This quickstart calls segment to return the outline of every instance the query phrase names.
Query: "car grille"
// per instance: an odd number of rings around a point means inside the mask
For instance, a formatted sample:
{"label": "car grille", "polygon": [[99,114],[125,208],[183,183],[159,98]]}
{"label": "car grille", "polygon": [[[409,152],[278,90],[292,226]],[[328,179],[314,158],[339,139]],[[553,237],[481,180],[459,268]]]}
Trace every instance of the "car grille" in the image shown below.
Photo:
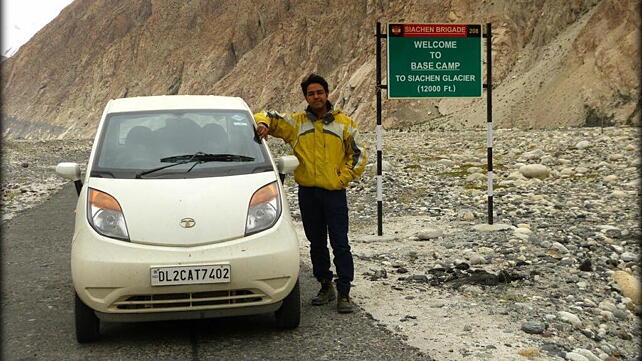
{"label": "car grille", "polygon": [[124,310],[145,309],[172,308],[194,307],[207,306],[216,306],[258,302],[262,301],[265,296],[264,294],[250,290],[229,290],[225,291],[212,291],[188,293],[175,293],[127,296],[113,304],[118,308]]}

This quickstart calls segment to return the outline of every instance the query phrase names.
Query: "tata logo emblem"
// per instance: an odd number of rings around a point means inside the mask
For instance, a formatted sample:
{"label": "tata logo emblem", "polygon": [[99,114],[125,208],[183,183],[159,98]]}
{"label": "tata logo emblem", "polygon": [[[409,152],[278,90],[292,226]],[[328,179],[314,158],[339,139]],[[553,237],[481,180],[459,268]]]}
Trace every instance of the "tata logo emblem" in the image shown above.
{"label": "tata logo emblem", "polygon": [[184,218],[180,220],[180,226],[184,228],[191,228],[195,226],[195,220],[192,218]]}
{"label": "tata logo emblem", "polygon": [[391,31],[393,35],[400,35],[402,30],[402,27],[399,25],[394,25],[391,27]]}

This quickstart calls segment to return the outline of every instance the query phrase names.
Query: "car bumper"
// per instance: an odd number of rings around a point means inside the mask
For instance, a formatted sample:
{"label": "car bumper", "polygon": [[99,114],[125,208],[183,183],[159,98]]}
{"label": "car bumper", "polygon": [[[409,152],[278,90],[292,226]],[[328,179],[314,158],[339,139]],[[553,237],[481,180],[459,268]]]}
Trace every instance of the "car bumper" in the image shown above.
{"label": "car bumper", "polygon": [[[141,245],[100,236],[88,225],[77,226],[72,245],[71,269],[74,287],[80,298],[86,305],[95,310],[100,319],[111,321],[142,321],[220,317],[264,313],[276,310],[295,285],[299,270],[299,257],[298,240],[295,232],[282,218],[273,228],[241,239],[193,247],[176,247]],[[230,283],[151,286],[151,267],[185,265],[201,265],[226,264],[232,269]]]}

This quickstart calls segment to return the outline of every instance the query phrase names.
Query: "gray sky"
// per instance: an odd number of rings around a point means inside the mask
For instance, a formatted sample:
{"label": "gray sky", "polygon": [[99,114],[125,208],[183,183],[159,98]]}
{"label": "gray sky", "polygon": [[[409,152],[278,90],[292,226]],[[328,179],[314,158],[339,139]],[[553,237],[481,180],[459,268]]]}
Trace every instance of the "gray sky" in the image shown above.
{"label": "gray sky", "polygon": [[25,43],[43,27],[56,17],[72,0],[1,0],[2,6],[2,55],[7,56],[13,55],[17,51],[19,47]]}

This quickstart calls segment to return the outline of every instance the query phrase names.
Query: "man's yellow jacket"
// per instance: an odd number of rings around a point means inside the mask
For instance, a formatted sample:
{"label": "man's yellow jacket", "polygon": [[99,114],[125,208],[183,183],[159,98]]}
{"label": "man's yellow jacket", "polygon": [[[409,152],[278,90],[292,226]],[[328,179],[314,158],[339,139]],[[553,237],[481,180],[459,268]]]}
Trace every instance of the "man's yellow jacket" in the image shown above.
{"label": "man's yellow jacket", "polygon": [[292,114],[281,114],[274,112],[261,112],[254,114],[256,123],[264,123],[268,127],[270,135],[284,139],[292,148],[300,163],[294,173],[295,180],[300,186],[318,187],[330,190],[338,190],[345,189],[350,182],[362,174],[366,164],[366,153],[360,140],[359,133],[355,122],[340,110],[332,110],[319,120],[314,114],[309,111]]}

